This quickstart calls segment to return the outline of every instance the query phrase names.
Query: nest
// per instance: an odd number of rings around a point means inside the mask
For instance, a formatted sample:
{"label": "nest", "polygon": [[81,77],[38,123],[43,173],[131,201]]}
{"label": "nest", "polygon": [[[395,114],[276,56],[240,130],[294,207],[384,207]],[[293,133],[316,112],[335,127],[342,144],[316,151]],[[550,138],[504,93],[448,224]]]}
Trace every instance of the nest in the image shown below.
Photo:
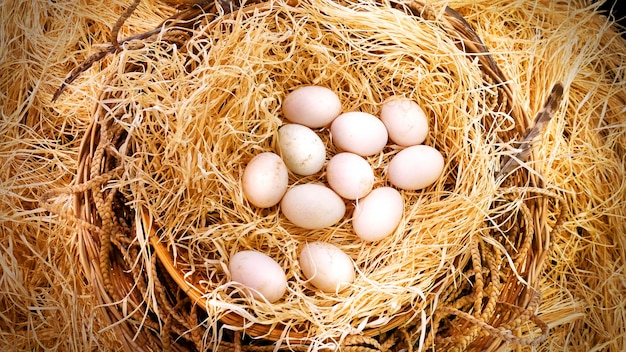
{"label": "nest", "polygon": [[[554,235],[560,228],[564,207],[559,194],[544,187],[533,162],[531,143],[558,107],[559,90],[538,92],[548,104],[532,112],[520,105],[518,88],[506,77],[484,43],[460,14],[448,7],[428,6],[418,2],[336,2],[316,1],[295,3],[274,2],[208,5],[182,10],[153,32],[124,41],[103,51],[116,53],[93,110],[92,122],[81,143],[78,174],[72,187],[74,212],[79,220],[80,261],[120,340],[132,350],[298,350],[387,351],[436,348],[443,350],[495,350],[512,344],[535,345],[547,338],[548,326],[535,315],[542,299],[539,292],[542,269]],[[441,151],[447,163],[442,178],[425,190],[402,193],[406,205],[403,220],[393,235],[373,244],[356,241],[346,218],[336,226],[319,231],[299,230],[280,215],[278,208],[256,209],[245,201],[239,184],[243,168],[258,152],[276,150],[275,134],[283,121],[279,106],[288,92],[304,84],[319,84],[338,93],[345,111],[362,111],[377,114],[384,99],[397,94],[417,101],[429,115],[431,131],[425,143]],[[311,240],[331,241],[352,257],[357,273],[355,283],[339,294],[325,294],[310,287],[300,273],[297,260],[299,246]],[[285,270],[290,284],[285,298],[273,304],[248,298],[229,279],[227,264],[234,252],[255,249],[272,256]],[[386,185],[385,164],[400,149],[392,145],[367,161],[376,166],[377,185]],[[304,178],[291,175],[291,183],[323,181],[323,173]],[[335,153],[326,130],[320,131],[331,155]]]}

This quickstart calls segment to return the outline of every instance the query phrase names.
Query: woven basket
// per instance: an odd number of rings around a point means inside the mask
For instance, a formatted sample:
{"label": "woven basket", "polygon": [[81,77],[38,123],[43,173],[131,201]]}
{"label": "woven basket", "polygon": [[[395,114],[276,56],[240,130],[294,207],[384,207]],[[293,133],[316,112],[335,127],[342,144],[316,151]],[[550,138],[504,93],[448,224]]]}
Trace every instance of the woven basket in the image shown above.
{"label": "woven basket", "polygon": [[[221,318],[221,336],[207,338],[203,324],[206,303],[200,283],[204,278],[174,260],[167,246],[154,235],[158,229],[147,209],[132,206],[132,200],[124,197],[119,180],[125,171],[124,156],[128,153],[122,114],[111,115],[106,102],[116,93],[104,89],[94,106],[92,123],[84,137],[79,155],[79,168],[72,190],[75,195],[73,205],[75,214],[79,220],[79,253],[85,274],[120,340],[130,350],[273,350],[277,348],[288,350],[308,350],[308,326],[286,327],[278,325],[250,324],[241,315],[230,312]],[[440,285],[437,296],[431,297],[423,313],[428,319],[416,319],[413,312],[397,316],[382,327],[347,336],[341,340],[341,351],[392,351],[433,348],[440,350],[498,350],[514,344],[529,345],[539,343],[547,337],[547,327],[536,315],[540,301],[539,286],[543,263],[550,246],[550,233],[559,227],[559,218],[548,218],[561,207],[557,196],[543,189],[537,177],[522,170],[511,174],[503,184],[504,199],[519,201],[518,210],[507,215],[506,219],[492,219],[488,213],[484,221],[499,222],[508,228],[506,238],[494,230],[490,235],[494,244],[477,238],[473,240],[467,258],[457,258],[454,264],[468,280],[452,285]],[[391,11],[403,11],[415,16],[439,19],[443,30],[457,42],[459,52],[465,52],[468,60],[478,60],[486,85],[497,87],[491,101],[484,103],[490,108],[510,115],[516,124],[516,128],[499,134],[503,140],[519,140],[532,121],[516,99],[517,93],[488,52],[487,48],[460,14],[449,8],[439,15],[420,2],[403,3],[380,3]],[[252,13],[253,9],[270,5],[264,3],[248,4],[239,10],[233,5],[194,7],[183,10],[154,31],[125,41],[128,47],[151,41],[184,44],[196,23],[210,21],[219,16],[228,16],[232,10]],[[141,70],[136,65],[118,68],[127,72]],[[106,85],[113,84],[117,70],[112,70]],[[499,251],[503,246],[510,255]],[[108,52],[117,52],[111,47]]]}

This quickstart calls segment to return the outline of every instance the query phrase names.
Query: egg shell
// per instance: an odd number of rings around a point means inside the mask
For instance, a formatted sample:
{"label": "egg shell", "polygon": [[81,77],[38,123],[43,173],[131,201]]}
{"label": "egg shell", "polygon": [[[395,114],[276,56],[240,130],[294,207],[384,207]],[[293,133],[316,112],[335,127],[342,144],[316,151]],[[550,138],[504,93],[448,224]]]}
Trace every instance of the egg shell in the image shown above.
{"label": "egg shell", "polygon": [[371,191],[375,180],[372,168],[366,159],[356,154],[347,152],[337,154],[331,158],[326,167],[326,175],[328,183],[333,190],[342,197],[346,199],[353,200],[364,197]]}
{"label": "egg shell", "polygon": [[338,116],[333,122],[330,127],[333,143],[343,151],[350,152],[363,156],[369,156],[380,152],[386,146],[388,139],[387,131],[381,120],[375,116],[364,112],[348,112]]}
{"label": "egg shell", "polygon": [[319,86],[302,86],[289,93],[285,98],[282,107],[285,118],[291,122],[303,125],[312,128],[319,128],[327,125],[341,113],[341,103],[339,97],[331,90],[327,88]]}
{"label": "egg shell", "polygon": [[427,118],[421,107],[415,101],[404,99],[393,99],[385,102],[382,107],[380,115],[381,120],[384,124],[388,132],[389,139],[400,146],[408,146],[417,145],[423,143],[427,136],[429,128]]}
{"label": "egg shell", "polygon": [[354,210],[352,221],[353,230],[358,237],[365,241],[378,241],[392,234],[399,224],[403,215],[404,207],[404,201],[401,194],[395,188],[389,187],[381,187],[373,190],[364,198],[359,201]]}
{"label": "egg shell", "polygon": [[245,196],[251,204],[257,207],[264,208],[271,207],[279,203],[288,186],[288,170],[281,157],[274,153],[269,152],[265,152],[257,155],[249,162],[244,170],[242,178],[242,189]]}
{"label": "egg shell", "polygon": [[402,150],[392,157],[388,165],[387,174],[389,180],[391,184],[401,189],[408,190],[417,190],[422,189],[432,184],[441,176],[444,166],[444,158],[438,150],[432,147],[424,145],[412,146]]}
{"label": "egg shell", "polygon": [[247,288],[249,288],[248,293],[258,300],[263,300],[263,296],[268,302],[274,302],[278,300],[285,294],[287,286],[286,276],[280,265],[270,257],[265,254],[260,252],[247,250],[238,252],[230,259],[229,269],[232,281],[238,282]]}
{"label": "egg shell", "polygon": [[281,201],[281,210],[284,215],[289,221],[297,226],[307,229],[319,229],[331,226],[337,223],[345,214],[346,209],[344,201],[332,190],[324,185],[316,184],[300,184],[288,189]]}
{"label": "egg shell", "polygon": [[299,258],[300,267],[305,278],[315,287],[325,292],[339,292],[355,280],[355,272],[351,258],[339,248],[329,243],[317,241],[305,244],[302,249]]}
{"label": "egg shell", "polygon": [[281,156],[288,169],[294,173],[299,175],[306,176],[314,174],[321,170],[326,160],[326,148],[320,137],[312,130],[305,126],[297,124],[286,124],[278,129],[278,143]]}

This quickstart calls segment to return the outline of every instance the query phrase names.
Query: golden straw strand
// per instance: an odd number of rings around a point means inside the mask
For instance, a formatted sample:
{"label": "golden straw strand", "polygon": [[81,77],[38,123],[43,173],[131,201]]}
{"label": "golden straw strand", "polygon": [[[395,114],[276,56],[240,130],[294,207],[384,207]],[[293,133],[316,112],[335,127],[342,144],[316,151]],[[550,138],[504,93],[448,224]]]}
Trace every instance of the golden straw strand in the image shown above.
{"label": "golden straw strand", "polygon": [[164,323],[160,331],[160,340],[162,344],[162,347],[163,351],[171,351],[171,337],[170,333],[171,327],[171,317],[168,313],[165,318]]}
{"label": "golden straw strand", "polygon": [[[119,298],[112,286],[110,274],[111,268],[110,254],[112,250],[111,236],[114,231],[114,219],[115,215],[112,209],[112,205],[116,189],[112,189],[105,200],[101,186],[94,185],[91,191],[95,207],[102,223],[101,226],[99,255],[100,269],[103,279],[104,288],[111,296],[115,301]],[[102,142],[96,147],[93,158],[90,173],[90,178],[93,179],[102,174],[100,169],[104,166],[105,156],[105,151],[109,144],[109,136],[108,129],[101,125],[100,135]]]}
{"label": "golden straw strand", "polygon": [[495,247],[491,247],[489,250],[485,250],[484,254],[487,265],[490,271],[490,285],[488,285],[487,290],[488,300],[483,309],[480,319],[484,321],[489,321],[495,312],[497,301],[500,293],[500,289],[501,285],[499,272],[498,272],[494,257],[500,257],[499,249]]}
{"label": "golden straw strand", "polygon": [[533,241],[534,235],[534,222],[529,208],[522,202],[520,205],[520,210],[522,215],[524,227],[525,231],[520,231],[522,242],[520,246],[517,250],[517,252],[514,256],[514,269],[518,271],[522,271],[521,265],[522,261],[527,260],[526,256],[531,247]]}
{"label": "golden straw strand", "polygon": [[[163,315],[169,320],[169,326],[167,330],[168,335],[174,332],[183,337],[185,331],[190,327],[186,327],[186,320],[182,317],[178,311],[180,311],[183,304],[183,300],[178,300],[174,306],[172,306],[166,294],[166,288],[161,282],[158,276],[157,261],[157,255],[150,255],[150,264],[152,268],[152,277],[154,290],[156,291],[156,307],[151,307],[152,311],[158,314],[160,320]],[[146,305],[150,307],[150,303]],[[180,326],[175,324],[174,323],[180,324]]]}
{"label": "golden straw strand", "polygon": [[[168,312],[174,319],[172,325],[172,331],[177,334],[179,338],[184,339],[189,341],[190,339],[187,334],[194,326],[188,326],[186,321],[183,317],[183,322],[179,322],[177,315],[181,318],[181,313],[179,313],[184,311],[184,307],[187,302],[187,298],[181,298],[183,299],[178,298],[176,305]],[[173,324],[177,322],[179,324]]]}
{"label": "golden straw strand", "polygon": [[[470,314],[451,308],[443,308],[448,312],[462,318],[472,322],[492,335],[497,337],[504,341],[522,345],[530,345],[546,338],[547,336],[547,325],[537,318],[530,318],[542,331],[542,335],[535,337],[520,337],[513,335],[511,331],[502,327],[498,328],[492,326],[487,323],[477,319]],[[520,310],[520,308],[510,304],[509,308],[516,310]]]}
{"label": "golden straw strand", "polygon": [[102,228],[90,222],[76,216],[72,211],[64,209],[51,203],[51,199],[61,195],[67,195],[83,193],[90,189],[102,186],[105,183],[117,176],[123,168],[118,167],[104,174],[98,176],[83,183],[75,185],[71,185],[64,187],[48,191],[41,196],[39,202],[40,206],[50,213],[58,215],[62,219],[71,223],[73,223],[89,232],[100,234],[102,232]]}
{"label": "golden straw strand", "polygon": [[[511,330],[517,328],[525,322],[529,320],[531,316],[535,314],[534,312],[538,307],[541,300],[541,294],[536,290],[527,286],[526,290],[530,290],[533,292],[528,307],[524,308],[515,306],[515,310],[521,313],[514,319],[503,324],[502,323],[502,327]],[[514,305],[507,302],[500,302],[501,305],[504,305],[510,308],[514,306]]]}
{"label": "golden straw strand", "polygon": [[428,335],[425,340],[424,346],[425,348],[429,348],[434,345],[435,342],[438,337],[438,328],[440,323],[443,318],[444,315],[439,313],[440,312],[434,312],[431,314],[432,318],[431,329],[428,334]]}
{"label": "golden straw strand", "polygon": [[474,278],[475,278],[473,294],[474,298],[473,313],[476,316],[481,314],[482,308],[482,301],[484,293],[483,291],[484,285],[484,279],[482,273],[482,269],[481,256],[479,246],[479,240],[474,237],[470,244],[470,252],[472,260],[472,265],[474,273]]}
{"label": "golden straw strand", "polygon": [[465,351],[470,344],[480,336],[481,331],[478,326],[473,326],[469,329],[469,333],[465,333],[460,336],[458,340],[455,341],[455,345],[449,351],[458,352]]}
{"label": "golden straw strand", "polygon": [[78,227],[87,230],[86,231],[101,234],[101,228],[91,222],[82,219],[75,216],[74,213],[69,210],[64,209],[60,206],[49,203],[45,198],[40,201],[40,206],[47,211],[60,217],[60,219],[73,223]]}
{"label": "golden straw strand", "polygon": [[475,304],[476,300],[475,296],[475,292],[461,297],[456,300],[455,301],[450,303],[449,306],[457,309],[461,309],[465,307],[469,308],[469,306]]}
{"label": "golden straw strand", "polygon": [[377,350],[381,350],[381,347],[379,342],[375,339],[370,337],[359,335],[348,335],[343,342],[344,347],[345,346],[364,345],[369,345],[373,347],[373,348]]}
{"label": "golden straw strand", "polygon": [[113,288],[110,275],[110,272],[112,268],[110,254],[113,248],[111,241],[111,237],[114,232],[114,226],[113,221],[114,215],[112,209],[112,204],[114,197],[115,191],[114,189],[109,192],[106,198],[103,205],[100,210],[99,214],[102,220],[102,230],[100,238],[100,250],[99,254],[100,262],[100,268],[103,275],[103,279],[106,289],[114,300],[117,300],[119,297]]}
{"label": "golden straw strand", "polygon": [[50,199],[60,195],[68,195],[82,193],[86,192],[86,191],[95,187],[99,187],[119,175],[123,169],[123,166],[119,166],[114,169],[91,178],[85,182],[80,184],[75,185],[71,185],[64,187],[48,191],[41,196],[41,202],[45,203],[50,201]]}
{"label": "golden straw strand", "polygon": [[[198,308],[192,303],[190,306],[189,313],[186,318],[187,318],[187,326],[190,328],[191,340],[197,350],[201,350],[203,344],[202,339],[202,335],[200,329],[196,328],[198,325]],[[188,297],[183,299],[189,302],[190,300]]]}
{"label": "golden straw strand", "polygon": [[174,321],[170,324],[172,329],[176,330],[178,328],[172,324],[176,322],[182,326],[186,326],[187,321],[179,312],[182,306],[183,300],[178,300],[175,305],[172,306],[166,292],[167,289],[158,276],[158,269],[156,263],[157,259],[157,255],[151,253],[150,259],[153,275],[152,274],[154,288],[157,294],[157,301],[158,307],[151,308],[155,311],[161,311],[169,319]]}
{"label": "golden straw strand", "polygon": [[[518,343],[528,345],[532,345],[537,343],[546,339],[549,331],[547,325],[537,316],[531,310],[522,308],[506,302],[499,303],[503,305],[509,309],[514,310],[520,312],[518,316],[524,316],[526,320],[534,323],[542,332],[542,334],[535,337],[528,337],[520,338]],[[500,327],[508,330],[512,330],[518,328],[521,324],[519,325],[513,325],[510,327],[504,326]]]}

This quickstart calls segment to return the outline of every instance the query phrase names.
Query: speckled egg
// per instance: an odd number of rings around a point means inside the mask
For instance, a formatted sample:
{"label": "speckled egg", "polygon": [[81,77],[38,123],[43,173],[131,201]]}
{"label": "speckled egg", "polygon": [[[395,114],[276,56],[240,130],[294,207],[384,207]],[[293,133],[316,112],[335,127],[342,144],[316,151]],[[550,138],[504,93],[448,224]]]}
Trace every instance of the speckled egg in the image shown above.
{"label": "speckled egg", "polygon": [[281,156],[289,170],[298,175],[306,176],[314,174],[321,170],[326,160],[326,148],[320,137],[312,130],[305,126],[297,124],[286,124],[278,129],[278,144]]}

